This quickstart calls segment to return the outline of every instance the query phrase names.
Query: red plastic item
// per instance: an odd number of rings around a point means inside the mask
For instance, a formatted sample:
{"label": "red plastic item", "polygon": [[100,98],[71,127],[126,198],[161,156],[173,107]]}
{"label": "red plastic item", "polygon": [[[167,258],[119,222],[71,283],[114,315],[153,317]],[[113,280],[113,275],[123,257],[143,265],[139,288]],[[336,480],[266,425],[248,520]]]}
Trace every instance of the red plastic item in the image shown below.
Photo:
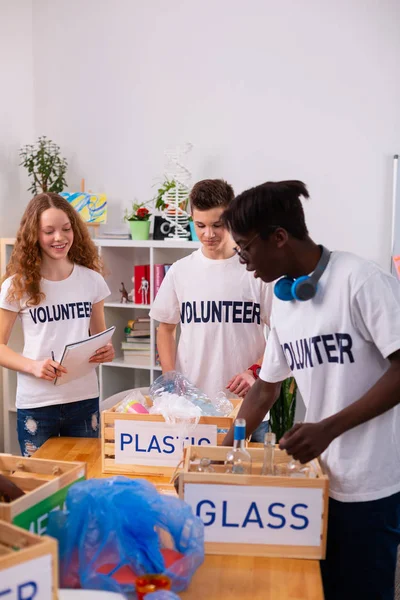
{"label": "red plastic item", "polygon": [[154,574],[146,574],[148,575],[141,576],[136,579],[136,592],[138,600],[143,600],[146,594],[160,590],[171,590],[171,582],[170,578],[164,575]]}

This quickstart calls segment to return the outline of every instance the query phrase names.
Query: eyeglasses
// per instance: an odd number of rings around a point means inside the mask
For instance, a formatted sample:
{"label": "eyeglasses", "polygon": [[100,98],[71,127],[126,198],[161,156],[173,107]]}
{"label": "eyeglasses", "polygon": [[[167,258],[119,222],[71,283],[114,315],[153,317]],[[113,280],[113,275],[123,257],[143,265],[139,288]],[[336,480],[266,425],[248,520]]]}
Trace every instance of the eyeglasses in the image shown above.
{"label": "eyeglasses", "polygon": [[234,247],[233,249],[242,261],[246,262],[246,249],[248,249],[253,242],[260,235],[258,232],[250,241],[243,246],[243,248],[239,248],[238,246]]}
{"label": "eyeglasses", "polygon": [[[241,248],[237,246],[233,248],[235,252],[243,262],[247,262],[246,251],[258,236],[259,238],[260,234],[261,233],[257,233],[255,236],[250,239],[250,241]],[[280,226],[276,225],[270,225],[266,227],[268,228],[267,229],[277,230]]]}

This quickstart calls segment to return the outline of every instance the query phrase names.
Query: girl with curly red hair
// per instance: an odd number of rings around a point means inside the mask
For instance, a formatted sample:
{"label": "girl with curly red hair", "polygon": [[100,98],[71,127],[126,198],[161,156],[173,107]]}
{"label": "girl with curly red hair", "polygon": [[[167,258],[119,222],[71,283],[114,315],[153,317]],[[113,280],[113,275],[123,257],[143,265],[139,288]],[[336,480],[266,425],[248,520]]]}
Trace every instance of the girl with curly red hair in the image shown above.
{"label": "girl with curly red hair", "polygon": [[[55,358],[60,359],[65,344],[75,342],[105,330],[104,299],[111,293],[102,275],[102,265],[86,225],[68,201],[54,193],[44,193],[32,198],[23,215],[11,258],[1,285],[0,298],[0,365],[18,372],[16,405],[18,438],[22,454],[28,457],[51,436],[99,437],[99,398],[97,377],[94,369],[87,375],[59,386],[53,386],[55,377],[62,377],[66,370]],[[24,336],[24,347],[21,355],[7,346],[17,315],[21,319]],[[108,362],[114,358],[113,344],[107,344],[89,359],[94,363]]]}

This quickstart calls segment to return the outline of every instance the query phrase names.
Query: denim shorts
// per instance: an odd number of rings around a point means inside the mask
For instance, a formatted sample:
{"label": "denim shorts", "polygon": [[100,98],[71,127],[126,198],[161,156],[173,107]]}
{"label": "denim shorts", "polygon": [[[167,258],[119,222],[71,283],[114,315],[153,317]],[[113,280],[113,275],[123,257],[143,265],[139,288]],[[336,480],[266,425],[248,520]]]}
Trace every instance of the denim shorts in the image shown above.
{"label": "denim shorts", "polygon": [[267,420],[268,421],[263,421],[254,431],[251,437],[250,441],[253,442],[260,443],[264,443],[265,433],[269,432],[269,421]]}
{"label": "denim shorts", "polygon": [[30,456],[51,437],[82,437],[95,438],[99,437],[99,397],[65,404],[60,404],[36,408],[17,409],[17,429],[19,445],[23,456]]}

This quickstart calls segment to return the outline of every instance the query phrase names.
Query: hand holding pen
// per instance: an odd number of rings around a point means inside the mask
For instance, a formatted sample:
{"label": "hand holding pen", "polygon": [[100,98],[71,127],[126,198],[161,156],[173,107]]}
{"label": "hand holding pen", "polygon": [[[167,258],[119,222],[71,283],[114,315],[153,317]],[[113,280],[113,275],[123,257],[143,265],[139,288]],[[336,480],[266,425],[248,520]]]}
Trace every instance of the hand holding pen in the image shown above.
{"label": "hand holding pen", "polygon": [[62,373],[67,373],[66,369],[56,361],[55,362],[54,352],[51,352],[52,358],[43,360],[36,361],[32,361],[32,366],[30,372],[31,374],[40,379],[44,379],[50,381],[54,381],[54,379],[58,377],[62,377]]}

